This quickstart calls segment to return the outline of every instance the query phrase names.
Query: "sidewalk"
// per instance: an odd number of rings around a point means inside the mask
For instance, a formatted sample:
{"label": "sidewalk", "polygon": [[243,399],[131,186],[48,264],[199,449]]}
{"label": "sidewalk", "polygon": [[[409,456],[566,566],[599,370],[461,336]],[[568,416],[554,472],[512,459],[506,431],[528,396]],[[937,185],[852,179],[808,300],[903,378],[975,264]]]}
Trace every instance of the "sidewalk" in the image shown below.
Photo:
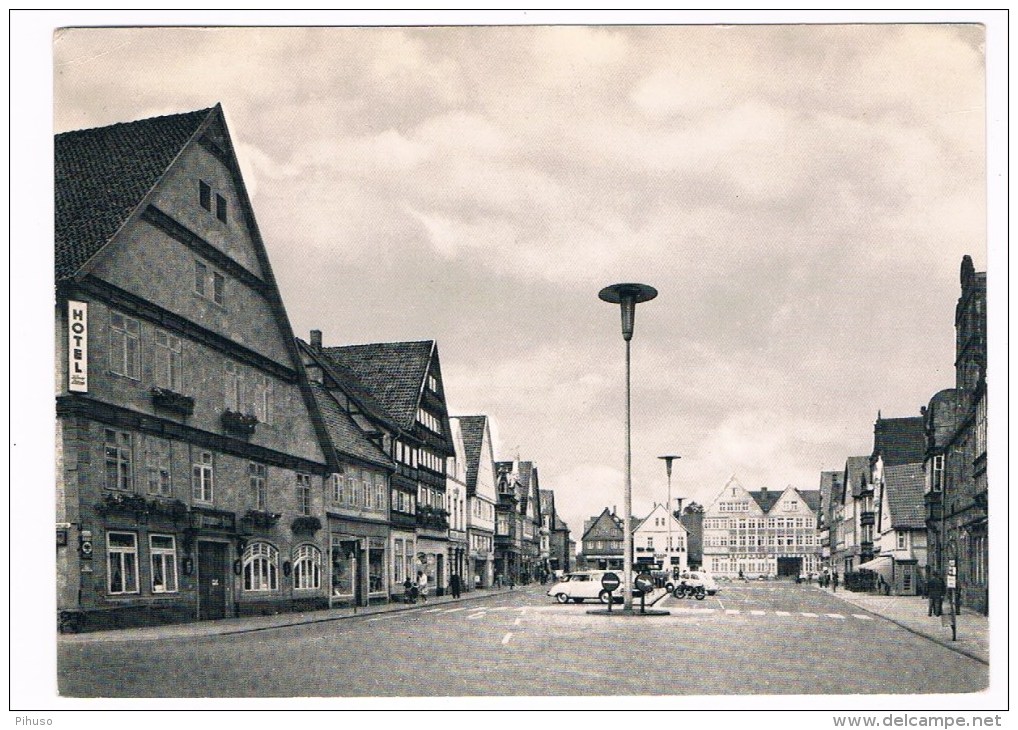
{"label": "sidewalk", "polygon": [[478,589],[463,593],[458,599],[447,595],[439,597],[429,596],[426,603],[419,602],[415,604],[393,603],[381,604],[364,607],[346,607],[307,612],[282,613],[268,616],[253,616],[206,621],[91,632],[76,634],[58,634],[58,643],[67,644],[125,641],[156,641],[168,639],[241,634],[303,624],[311,624],[399,611],[416,611],[446,604],[467,602],[497,595],[512,595],[540,589],[542,593],[548,589],[536,583],[511,589],[506,587],[500,588]]}
{"label": "sidewalk", "polygon": [[[973,612],[964,608],[956,618],[956,628],[957,640],[952,641],[950,625],[942,625],[940,617],[928,616],[928,600],[918,596],[889,596],[849,591],[842,589],[835,592],[830,589],[817,587],[816,590],[823,590],[835,597],[888,620],[903,628],[976,660],[989,664],[990,646],[988,617]],[[943,613],[948,611],[946,599]]]}

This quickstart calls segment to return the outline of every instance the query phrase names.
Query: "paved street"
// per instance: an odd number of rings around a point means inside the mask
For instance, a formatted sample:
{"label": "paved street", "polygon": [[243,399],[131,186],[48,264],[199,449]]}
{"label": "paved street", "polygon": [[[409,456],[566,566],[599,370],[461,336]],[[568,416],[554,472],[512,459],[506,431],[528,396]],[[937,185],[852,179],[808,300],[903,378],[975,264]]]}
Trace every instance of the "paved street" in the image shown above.
{"label": "paved street", "polygon": [[62,695],[109,697],[591,695],[939,693],[977,691],[986,687],[988,666],[906,630],[812,586],[783,583],[725,583],[719,596],[699,601],[667,597],[655,607],[671,610],[671,616],[610,618],[586,613],[599,605],[558,605],[537,586],[463,602],[222,636],[173,636],[144,640],[62,640],[59,647],[60,686]]}

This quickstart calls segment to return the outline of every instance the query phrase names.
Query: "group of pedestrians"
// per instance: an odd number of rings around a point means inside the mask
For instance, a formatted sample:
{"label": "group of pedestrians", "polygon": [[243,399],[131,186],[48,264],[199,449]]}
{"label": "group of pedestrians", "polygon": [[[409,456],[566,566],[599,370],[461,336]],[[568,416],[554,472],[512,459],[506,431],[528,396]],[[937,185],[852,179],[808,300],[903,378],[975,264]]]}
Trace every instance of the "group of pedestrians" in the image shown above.
{"label": "group of pedestrians", "polygon": [[[419,600],[423,603],[427,603],[429,579],[427,574],[423,571],[417,571],[416,580],[412,580],[408,575],[404,582],[404,601],[408,603],[415,603]],[[450,577],[449,585],[452,598],[460,598],[462,589],[462,578],[457,574],[453,574]]]}

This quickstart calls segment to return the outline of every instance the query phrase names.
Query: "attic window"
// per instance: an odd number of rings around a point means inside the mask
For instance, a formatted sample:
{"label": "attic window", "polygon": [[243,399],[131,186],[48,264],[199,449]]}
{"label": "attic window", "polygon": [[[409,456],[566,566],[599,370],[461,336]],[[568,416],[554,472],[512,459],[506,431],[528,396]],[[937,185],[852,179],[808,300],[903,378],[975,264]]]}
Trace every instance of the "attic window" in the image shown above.
{"label": "attic window", "polygon": [[227,210],[226,199],[217,193],[216,198],[216,216],[221,222],[226,223],[227,221]]}
{"label": "attic window", "polygon": [[430,391],[436,393],[438,392],[438,386],[437,379],[432,375],[428,375],[427,380],[427,386]]}
{"label": "attic window", "polygon": [[208,211],[211,211],[211,188],[204,180],[199,180],[199,198],[201,207]]}

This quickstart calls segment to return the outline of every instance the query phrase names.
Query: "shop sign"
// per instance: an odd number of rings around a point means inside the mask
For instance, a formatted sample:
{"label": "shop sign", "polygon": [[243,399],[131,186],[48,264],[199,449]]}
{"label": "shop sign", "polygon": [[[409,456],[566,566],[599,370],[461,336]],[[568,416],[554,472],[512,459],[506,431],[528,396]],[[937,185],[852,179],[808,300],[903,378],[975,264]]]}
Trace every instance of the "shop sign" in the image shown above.
{"label": "shop sign", "polygon": [[68,301],[68,365],[68,389],[73,392],[88,392],[87,349],[88,341],[87,324],[87,302]]}

